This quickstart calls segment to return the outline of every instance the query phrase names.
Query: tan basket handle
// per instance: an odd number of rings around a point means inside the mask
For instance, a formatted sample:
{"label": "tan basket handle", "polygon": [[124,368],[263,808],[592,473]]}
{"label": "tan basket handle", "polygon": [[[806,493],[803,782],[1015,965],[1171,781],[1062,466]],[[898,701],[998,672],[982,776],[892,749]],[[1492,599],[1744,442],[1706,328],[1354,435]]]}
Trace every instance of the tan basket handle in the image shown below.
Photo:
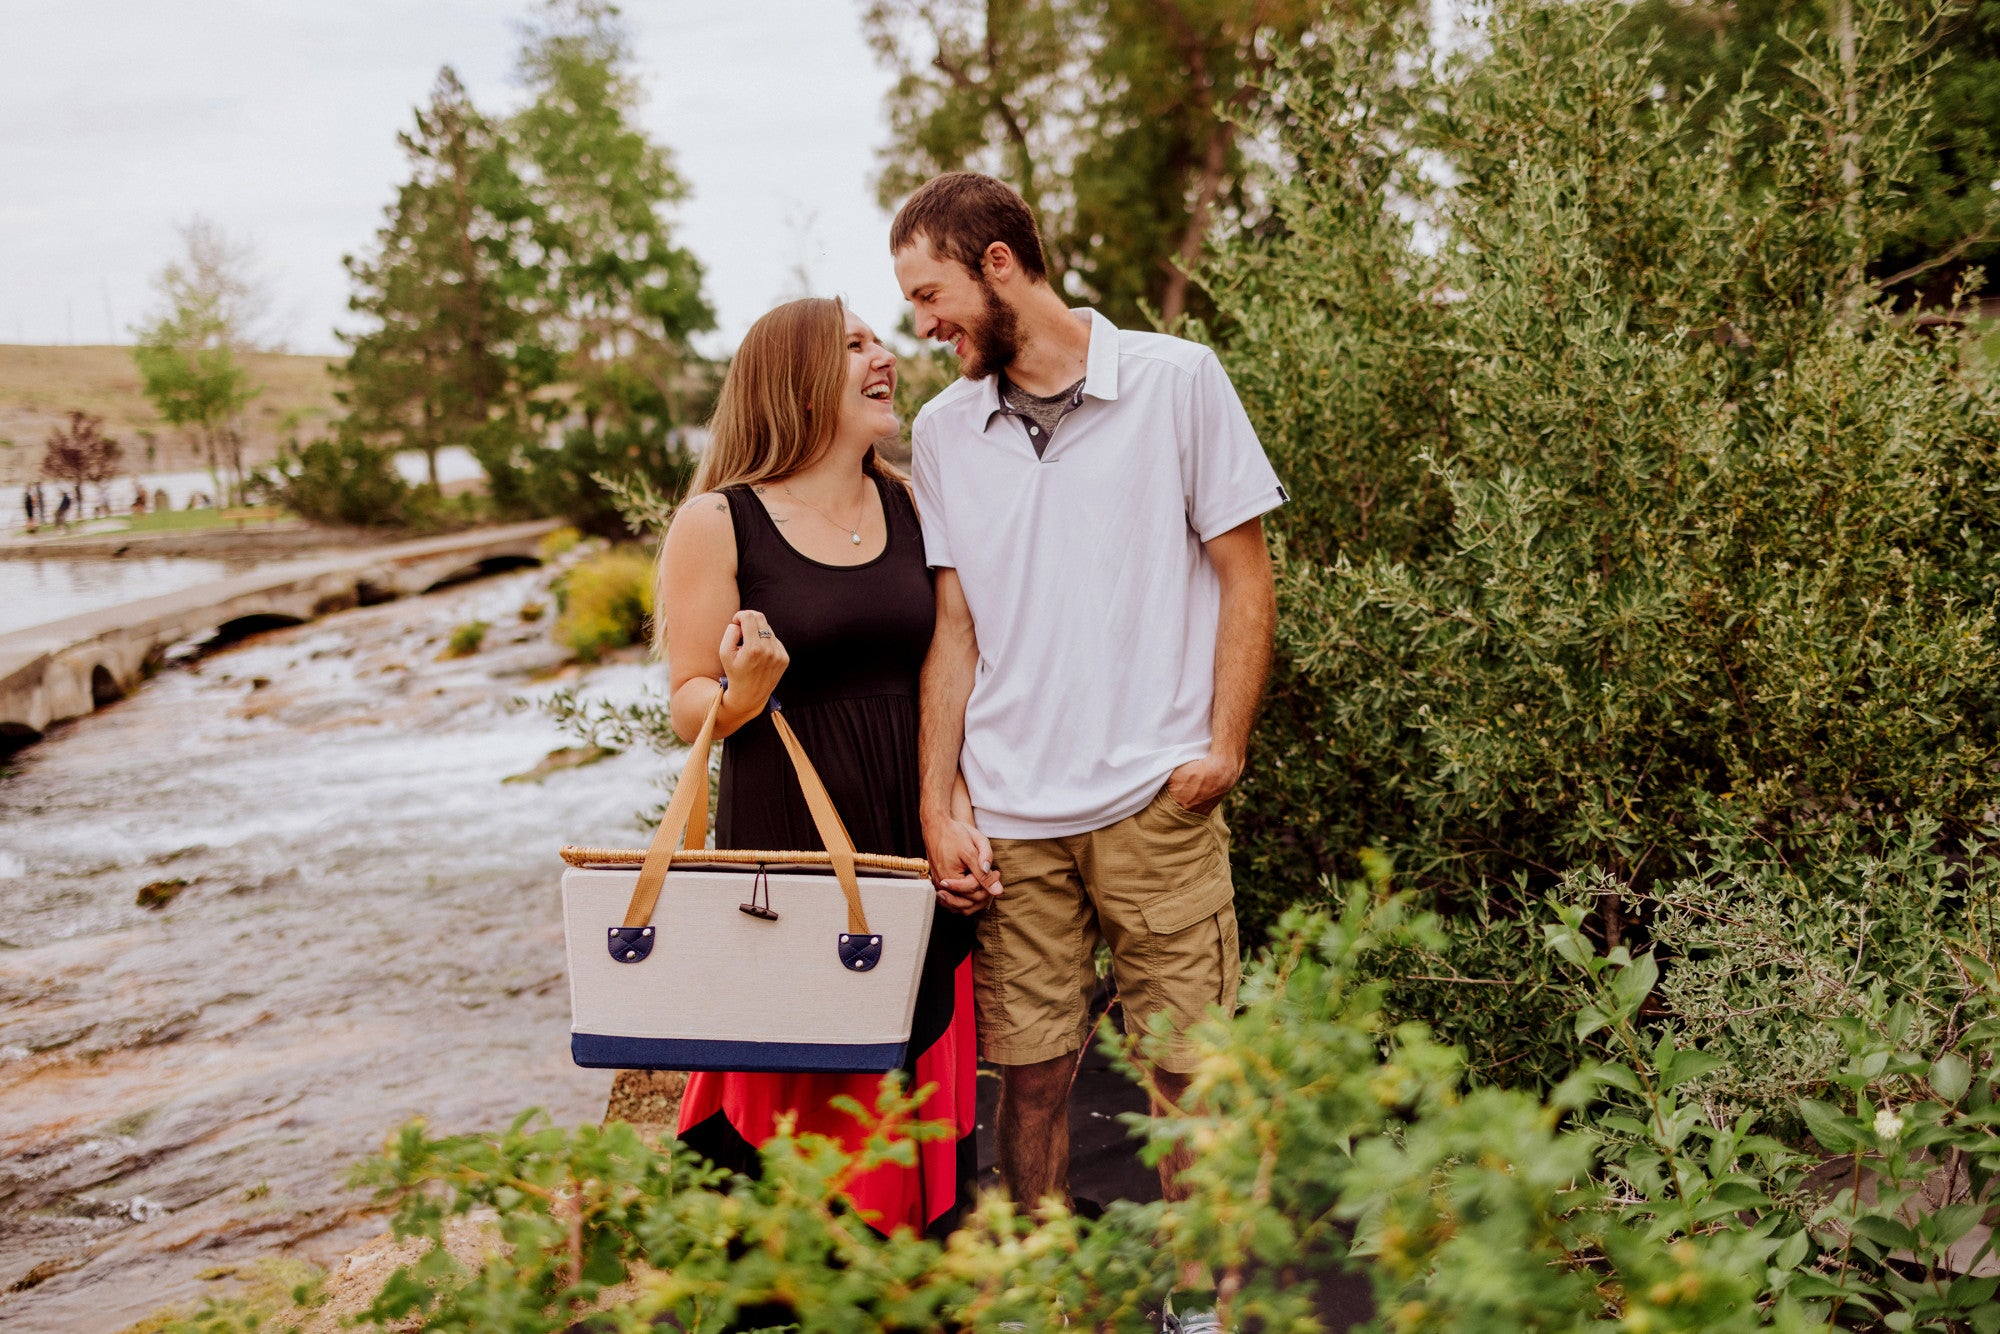
{"label": "tan basket handle", "polygon": [[[676,851],[694,852],[706,848],[708,828],[708,764],[724,690],[719,689],[689,750],[686,765],[647,852],[622,925],[629,929],[649,924]],[[831,858],[835,874],[846,901],[849,933],[860,938],[870,935],[856,879],[854,846],[823,784],[775,700],[770,714],[794,767],[817,830]]]}

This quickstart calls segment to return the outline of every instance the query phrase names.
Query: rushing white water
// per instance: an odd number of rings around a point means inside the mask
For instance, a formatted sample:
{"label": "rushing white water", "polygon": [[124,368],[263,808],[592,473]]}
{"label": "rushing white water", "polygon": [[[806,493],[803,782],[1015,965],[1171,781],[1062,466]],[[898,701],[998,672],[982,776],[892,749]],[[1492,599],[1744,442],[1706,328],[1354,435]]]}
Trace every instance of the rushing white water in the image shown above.
{"label": "rushing white water", "polygon": [[[498,1127],[529,1105],[571,1122],[600,1116],[611,1077],[569,1063],[556,849],[564,841],[632,844],[660,760],[632,753],[531,784],[503,784],[564,741],[541,716],[506,705],[559,659],[545,628],[520,622],[521,604],[546,598],[547,573],[532,570],[278,632],[156,679],[129,700],[66,727],[14,759],[0,783],[0,1325],[12,1331],[114,1330],[165,1303],[196,1295],[200,1270],[283,1249],[324,1261],[381,1225],[342,1184],[348,1166],[411,1116],[448,1131]],[[493,623],[483,651],[460,661],[435,660],[452,626],[476,617]],[[590,689],[636,695],[650,669],[631,663],[594,672]],[[164,909],[137,905],[142,886],[186,881]],[[22,1292],[6,1291],[33,1271],[47,1276]]]}

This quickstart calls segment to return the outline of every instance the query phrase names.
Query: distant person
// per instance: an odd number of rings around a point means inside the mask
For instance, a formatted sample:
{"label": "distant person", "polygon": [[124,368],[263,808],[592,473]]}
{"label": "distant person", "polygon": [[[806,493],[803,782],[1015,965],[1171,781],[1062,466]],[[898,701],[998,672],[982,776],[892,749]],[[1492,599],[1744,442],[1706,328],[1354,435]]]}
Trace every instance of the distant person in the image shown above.
{"label": "distant person", "polygon": [[55,517],[56,526],[60,529],[66,526],[69,513],[72,507],[72,498],[66,491],[61,493],[60,500]]}
{"label": "distant person", "polygon": [[36,517],[35,496],[32,489],[24,487],[22,494],[22,499],[25,515],[25,527],[32,532],[36,526]]}
{"label": "distant person", "polygon": [[[822,845],[769,711],[775,693],[859,850],[911,857],[924,852],[917,806],[918,681],[933,629],[933,593],[918,516],[907,482],[877,453],[876,442],[896,436],[896,357],[836,299],[804,299],[780,305],[751,326],[729,366],[695,477],[663,540],[659,564],[656,647],[669,664],[673,726],[691,739],[721,692],[716,734],[725,737],[716,821],[717,847],[806,851]],[[938,1238],[955,1229],[971,1199],[976,1078],[968,922],[934,905],[934,927],[919,983],[904,1074],[907,1090],[936,1086],[919,1115],[949,1134],[916,1145],[913,1165],[883,1164],[849,1182],[843,1192],[883,1234],[902,1227]],[[782,1120],[859,1148],[860,1124],[831,1104],[842,1095],[874,1107],[881,1075],[696,1072],[687,1086],[677,1128],[681,1141],[721,1166],[751,1174]]]}
{"label": "distant person", "polygon": [[163,488],[156,488],[152,495],[152,510],[156,513],[165,513],[171,511],[173,507],[170,494]]}
{"label": "distant person", "polygon": [[[948,904],[978,913],[975,994],[982,1054],[1002,1070],[995,1130],[1001,1175],[1020,1207],[1070,1203],[1069,1097],[1091,1021],[1097,947],[1105,945],[1128,1034],[1164,1019],[1173,1036],[1148,1059],[1157,1112],[1180,1102],[1200,1058],[1183,1033],[1212,1010],[1234,1010],[1240,956],[1222,801],[1241,778],[1274,637],[1274,577],[1260,518],[1287,498],[1216,354],[1183,338],[1121,329],[1093,310],[1073,309],[1049,282],[1035,216],[1018,192],[992,177],[962,172],[938,176],[915,191],[891,224],[890,254],[918,336],[947,343],[962,376],[923,407],[913,426],[913,476],[937,598],[935,637],[922,677],[922,817],[930,864]],[[1161,1326],[1178,1334],[1219,1330],[1212,1279],[1195,1266],[1183,1274]],[[1158,1161],[1163,1196],[1185,1200],[1192,1150],[1179,1146]],[[962,783],[975,819],[960,814]]]}
{"label": "distant person", "polygon": [[147,493],[142,485],[136,484],[130,511],[134,516],[142,516],[146,514],[148,505]]}

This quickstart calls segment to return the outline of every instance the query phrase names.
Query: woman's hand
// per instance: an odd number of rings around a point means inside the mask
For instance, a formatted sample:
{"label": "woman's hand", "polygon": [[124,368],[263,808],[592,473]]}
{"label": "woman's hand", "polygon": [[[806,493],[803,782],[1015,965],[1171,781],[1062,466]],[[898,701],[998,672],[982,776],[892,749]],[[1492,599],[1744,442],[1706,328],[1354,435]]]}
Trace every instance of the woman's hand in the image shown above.
{"label": "woman's hand", "polygon": [[718,653],[728,682],[724,697],[724,709],[739,717],[751,717],[761,713],[789,664],[789,654],[760,612],[739,610],[725,627]]}

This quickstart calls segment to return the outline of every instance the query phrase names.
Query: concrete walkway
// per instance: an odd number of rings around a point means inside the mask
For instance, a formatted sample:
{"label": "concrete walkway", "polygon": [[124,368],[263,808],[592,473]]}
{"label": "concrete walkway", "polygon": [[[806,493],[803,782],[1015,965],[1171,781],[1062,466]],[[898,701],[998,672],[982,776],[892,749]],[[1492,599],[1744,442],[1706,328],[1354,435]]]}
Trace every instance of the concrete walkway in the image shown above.
{"label": "concrete walkway", "polygon": [[304,560],[0,635],[0,755],[39,739],[51,724],[89,713],[130,691],[172,645],[214,632],[228,636],[309,620],[330,612],[422,592],[458,577],[538,562],[538,540],[559,525],[553,520],[483,529]]}

